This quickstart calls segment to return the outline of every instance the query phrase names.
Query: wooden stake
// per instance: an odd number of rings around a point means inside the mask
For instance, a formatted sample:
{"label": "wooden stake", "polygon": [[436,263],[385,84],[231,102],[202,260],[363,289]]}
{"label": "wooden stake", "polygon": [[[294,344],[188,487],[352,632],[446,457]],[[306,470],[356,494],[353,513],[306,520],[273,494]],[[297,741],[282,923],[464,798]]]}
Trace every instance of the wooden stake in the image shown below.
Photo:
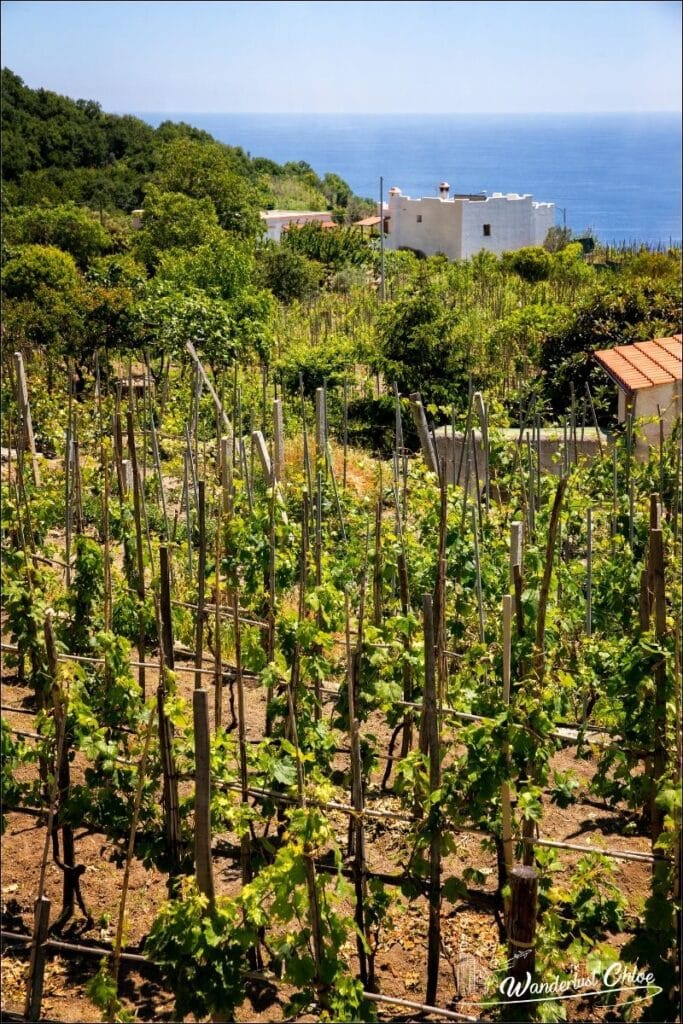
{"label": "wooden stake", "polygon": [[365,838],[362,814],[364,808],[362,767],[359,724],[356,714],[354,668],[350,640],[350,612],[348,591],[345,596],[346,614],[347,690],[349,712],[349,733],[351,780],[351,804],[357,815],[350,818],[349,846],[353,859],[353,870],[355,894],[355,920],[358,931],[357,940],[357,949],[359,960],[359,973],[364,986],[368,985],[368,968],[365,945],[366,866],[365,857]]}
{"label": "wooden stake", "polygon": [[[553,569],[555,548],[562,504],[568,481],[568,477],[562,476],[557,487],[549,524],[544,565],[544,571],[539,594],[533,662],[536,692],[540,691],[545,673],[545,623]],[[531,818],[525,817],[522,824],[522,838],[527,841],[524,848],[523,859],[525,865],[533,864],[533,847],[529,841],[533,838],[534,822]],[[530,762],[528,768],[529,778],[534,779],[536,771],[535,764]]]}
{"label": "wooden stake", "polygon": [[427,422],[425,411],[419,393],[414,393],[410,395],[410,403],[411,409],[421,445],[427,468],[438,475],[439,471],[436,454],[432,441]]}
{"label": "wooden stake", "polygon": [[557,487],[549,524],[543,575],[539,597],[534,658],[534,668],[538,685],[542,684],[545,668],[545,631],[546,613],[553,568],[555,544],[563,500],[567,485],[567,478],[562,476]]}
{"label": "wooden stake", "polygon": [[319,467],[325,458],[327,433],[327,423],[326,400],[325,389],[319,386],[315,393],[315,420],[316,430],[315,434],[316,442],[316,463]]}
{"label": "wooden stake", "polygon": [[282,399],[276,397],[273,401],[273,455],[274,473],[275,481],[279,483],[283,483],[285,478],[285,456],[284,433],[283,406]]}
{"label": "wooden stake", "polygon": [[476,512],[472,508],[472,527],[474,543],[474,552],[477,600],[479,621],[479,638],[481,643],[485,644],[485,622],[481,574],[477,521]]}
{"label": "wooden stake", "polygon": [[[274,663],[275,653],[276,611],[276,544],[275,521],[275,488],[273,487],[270,492],[269,503],[269,550],[268,573],[268,621],[266,655],[268,664]],[[272,729],[272,717],[270,707],[273,696],[273,688],[270,684],[267,689],[266,702],[265,736],[270,736]]]}
{"label": "wooden stake", "polygon": [[171,608],[169,553],[166,544],[159,547],[160,563],[160,599],[158,605],[161,643],[160,676],[157,692],[157,707],[159,726],[159,744],[163,781],[164,821],[167,847],[174,869],[179,866],[181,858],[181,834],[179,814],[177,776],[172,744],[173,728],[165,710],[166,689],[165,670],[174,671],[174,655]]}
{"label": "wooden stake", "polygon": [[342,485],[345,491],[347,485],[347,472],[348,450],[348,403],[347,382],[344,378],[343,389],[343,470]]}
{"label": "wooden stake", "polygon": [[[409,704],[413,699],[413,678],[409,655],[411,643],[408,634],[404,633],[403,637],[404,655],[402,671],[403,695],[403,700]],[[399,553],[398,560],[399,590],[402,614],[407,617],[410,611],[410,602],[409,585],[405,553],[403,550]],[[412,747],[413,733],[413,711],[407,708],[403,722],[403,734],[401,752],[401,758],[405,758]]]}
{"label": "wooden stake", "polygon": [[[423,599],[423,608],[425,643],[425,676],[424,711],[429,758],[430,780],[430,793],[436,792],[441,786],[441,760],[436,703],[436,694],[434,628],[432,598],[430,594],[424,594]],[[435,1004],[438,982],[440,953],[441,861],[441,841],[439,831],[434,828],[430,843],[429,910],[427,976],[426,1003]]]}
{"label": "wooden stake", "polygon": [[456,484],[460,484],[461,480],[461,475],[463,460],[467,446],[467,442],[470,432],[473,403],[473,392],[471,378],[468,385],[468,406],[459,463],[457,473]]}
{"label": "wooden stake", "polygon": [[521,567],[523,563],[523,557],[522,553],[523,547],[523,524],[519,521],[513,521],[511,524],[510,564],[510,581],[514,586],[514,566],[517,565]]}
{"label": "wooden stake", "polygon": [[[236,588],[233,592],[233,619],[235,643],[235,678],[238,700],[238,726],[239,766],[242,804],[246,806],[249,797],[246,730],[244,689],[241,648],[241,628],[239,614],[239,593]],[[250,839],[248,832],[244,832],[241,838],[241,875],[243,884],[247,884],[251,879]]]}
{"label": "wooden stake", "polygon": [[528,972],[533,977],[535,973],[535,944],[537,913],[538,881],[535,869],[530,866],[519,866],[513,868],[510,873],[511,898],[508,925],[508,951],[509,959],[508,975],[518,981],[525,981]]}
{"label": "wooden stake", "polygon": [[303,456],[305,476],[309,495],[313,496],[311,462],[308,441],[306,409],[303,381],[303,376],[300,372],[299,379],[303,441]]}
{"label": "wooden stake", "polygon": [[382,542],[381,538],[382,526],[382,495],[380,494],[376,504],[374,557],[373,566],[373,625],[377,628],[381,627],[383,618],[382,603]]}
{"label": "wooden stake", "polygon": [[[666,660],[663,655],[656,665],[654,671],[655,692],[654,709],[653,736],[654,743],[652,800],[651,815],[653,844],[657,840],[663,828],[664,811],[656,805],[655,799],[659,785],[665,774],[667,765],[667,683]],[[650,562],[652,569],[654,600],[654,618],[655,636],[662,642],[667,634],[666,612],[665,569],[663,534],[661,528],[653,528],[650,532]]]}
{"label": "wooden stake", "polygon": [[161,641],[164,663],[169,670],[174,671],[174,650],[172,620],[169,551],[166,544],[159,546],[160,566],[160,611],[162,627]]}
{"label": "wooden stake", "polygon": [[586,612],[585,627],[587,636],[592,636],[592,573],[593,551],[593,537],[592,510],[589,506],[586,513]]}
{"label": "wooden stake", "polygon": [[[54,769],[57,781],[56,799],[57,811],[51,825],[53,857],[63,873],[63,886],[62,909],[53,927],[58,932],[72,916],[76,899],[84,914],[87,922],[91,927],[92,919],[81,895],[80,880],[84,868],[76,865],[74,836],[71,824],[65,820],[63,810],[69,796],[70,786],[70,746],[74,740],[68,727],[66,699],[59,680],[58,659],[51,611],[47,611],[44,623],[45,645],[51,683],[50,697],[56,733],[62,739],[58,746]],[[59,859],[59,834],[61,830],[62,855]]]}
{"label": "wooden stake", "polygon": [[214,909],[215,895],[211,853],[210,777],[210,743],[208,709],[208,691],[197,687],[193,693],[193,715],[195,746],[195,869],[198,889],[208,898],[210,912]]}
{"label": "wooden stake", "polygon": [[265,439],[261,431],[254,431],[251,435],[252,444],[255,448],[259,458],[267,488],[273,485],[273,468]]}
{"label": "wooden stake", "polygon": [[233,474],[233,468],[231,454],[231,439],[223,436],[220,443],[221,449],[221,458],[220,462],[221,474],[221,486],[222,508],[223,516],[228,522],[231,517],[233,506],[234,493]]}
{"label": "wooden stake", "polygon": [[122,882],[117,927],[114,945],[112,967],[112,976],[114,987],[114,994],[107,1011],[107,1021],[113,1024],[115,1017],[115,1003],[117,996],[119,970],[125,920],[125,912],[130,876],[130,866],[132,861],[146,772],[150,742],[153,729],[155,709],[150,711],[145,737],[143,750],[138,771],[138,781],[134,801],[130,835],[128,844],[123,878]]}
{"label": "wooden stake", "polygon": [[490,504],[490,480],[489,461],[490,457],[488,427],[488,419],[486,406],[481,392],[475,392],[474,397],[474,401],[478,417],[481,424],[484,465],[486,508],[488,517]]}
{"label": "wooden stake", "polygon": [[186,348],[191,357],[202,380],[204,385],[207,389],[222,420],[226,431],[229,435],[233,434],[233,427],[223,408],[222,404],[217,394],[213,385],[209,379],[203,366],[192,343],[188,341],[186,344]]}
{"label": "wooden stake", "polygon": [[128,410],[127,417],[128,449],[133,472],[134,517],[135,516],[137,569],[136,576],[137,591],[139,604],[138,609],[138,652],[140,664],[139,669],[139,683],[144,701],[145,697],[145,616],[144,611],[145,589],[144,565],[140,489],[140,483],[135,442],[133,418],[132,411]]}
{"label": "wooden stake", "polygon": [[245,439],[242,435],[239,440],[239,444],[242,475],[250,513],[253,513],[253,475],[249,471],[246,453]]}
{"label": "wooden stake", "polygon": [[327,464],[338,516],[342,537],[342,541],[346,543],[346,531],[341,503],[340,501],[330,443],[328,439],[326,455]]}
{"label": "wooden stake", "polygon": [[67,424],[66,435],[64,469],[64,477],[65,493],[64,497],[65,511],[65,552],[66,574],[66,582],[67,590],[71,585],[71,545],[72,523],[71,490],[71,424],[69,420]]}
{"label": "wooden stake", "polygon": [[[320,588],[322,581],[322,472],[319,468],[317,475],[317,482],[315,512],[315,533],[314,550],[316,587]],[[315,698],[314,717],[316,721],[320,720],[322,713],[322,684],[320,678],[316,674],[315,685]],[[321,614],[319,610],[317,617],[319,628],[322,629],[322,619]]]}
{"label": "wooden stake", "polygon": [[41,1018],[41,1009],[46,961],[46,956],[44,944],[47,939],[51,904],[51,900],[42,894],[34,902],[34,925],[27,981],[27,986],[24,1019],[33,1022],[38,1022]]}
{"label": "wooden stake", "polygon": [[170,540],[170,531],[164,489],[163,475],[162,470],[157,436],[153,414],[151,412],[150,419],[152,449],[158,481],[160,502],[161,506],[164,523],[164,540]]}
{"label": "wooden stake", "polygon": [[188,575],[191,580],[193,574],[192,533],[192,522],[190,502],[189,475],[188,463],[189,457],[185,451],[183,461],[183,493],[182,500],[185,510],[187,541],[187,553]]}
{"label": "wooden stake", "polygon": [[222,660],[221,613],[221,544],[223,528],[221,505],[219,503],[216,514],[215,547],[214,625],[214,731],[216,732],[222,727],[222,695],[223,683]]}
{"label": "wooden stake", "polygon": [[77,535],[81,535],[84,530],[84,523],[82,493],[82,477],[80,459],[80,442],[74,437],[73,444],[73,473],[74,495],[75,527]]}
{"label": "wooden stake", "polygon": [[[195,669],[200,671],[202,666],[203,648],[204,614],[206,563],[206,526],[205,503],[205,480],[198,480],[198,518],[199,540],[198,585],[196,628],[195,639]],[[195,670],[195,689],[201,689],[201,672]]]}
{"label": "wooden stake", "polygon": [[35,441],[29,399],[27,381],[24,366],[22,352],[15,352],[14,357],[16,373],[17,394],[22,424],[22,439],[24,448],[28,447],[31,454],[33,480],[36,487],[40,486],[41,478],[37,460]]}
{"label": "wooden stake", "polygon": [[[503,704],[509,710],[510,700],[511,674],[511,638],[512,616],[512,597],[504,594],[503,599]],[[509,782],[505,780],[501,785],[502,835],[506,874],[509,877],[514,861],[512,833],[512,820],[510,790]],[[506,741],[503,752],[509,765],[509,748]]]}
{"label": "wooden stake", "polygon": [[527,431],[526,440],[529,477],[529,484],[528,488],[529,494],[529,503],[528,507],[529,513],[529,524],[531,536],[535,536],[535,524],[536,496],[534,476],[535,475],[534,462],[532,455],[531,443],[529,434]]}
{"label": "wooden stake", "polygon": [[186,461],[188,476],[188,484],[192,483],[192,492],[194,497],[195,507],[198,503],[197,470],[197,459],[193,456],[192,443],[189,424],[185,423]]}
{"label": "wooden stake", "polygon": [[445,655],[446,645],[446,587],[447,565],[446,555],[447,547],[447,498],[448,492],[446,478],[445,458],[442,462],[442,471],[440,475],[440,506],[437,563],[436,586],[434,596],[434,618],[435,628],[437,687],[439,706],[443,704],[446,697],[446,691],[448,672],[448,663]]}

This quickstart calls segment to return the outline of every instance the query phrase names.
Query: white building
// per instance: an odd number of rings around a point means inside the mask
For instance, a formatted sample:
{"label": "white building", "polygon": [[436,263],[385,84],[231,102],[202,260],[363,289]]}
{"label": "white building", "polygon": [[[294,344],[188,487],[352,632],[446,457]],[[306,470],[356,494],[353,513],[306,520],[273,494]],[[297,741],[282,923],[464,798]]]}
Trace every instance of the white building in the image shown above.
{"label": "white building", "polygon": [[259,212],[267,238],[274,241],[279,241],[283,231],[292,226],[300,226],[314,221],[318,221],[326,226],[335,226],[331,220],[331,211],[303,211],[270,210]]}
{"label": "white building", "polygon": [[425,256],[441,253],[452,260],[467,259],[483,249],[498,254],[528,246],[542,246],[549,229],[555,224],[555,204],[535,202],[531,195],[493,193],[490,197],[483,194],[449,194],[449,185],[444,182],[439,187],[440,196],[415,199],[403,195],[396,186],[389,191],[389,231],[386,244],[389,249],[409,249]]}

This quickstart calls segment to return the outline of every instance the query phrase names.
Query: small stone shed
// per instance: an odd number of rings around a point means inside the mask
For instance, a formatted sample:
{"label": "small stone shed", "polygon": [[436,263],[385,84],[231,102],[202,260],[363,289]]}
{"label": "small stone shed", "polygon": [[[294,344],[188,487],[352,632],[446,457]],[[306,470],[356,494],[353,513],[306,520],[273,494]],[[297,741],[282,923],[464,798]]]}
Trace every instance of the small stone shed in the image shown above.
{"label": "small stone shed", "polygon": [[641,422],[638,432],[640,436],[637,447],[642,454],[646,454],[648,446],[656,446],[659,442],[659,416],[661,412],[665,436],[669,436],[681,414],[682,350],[682,335],[654,339],[650,341],[620,346],[611,349],[595,351],[594,358],[618,387],[618,422],[625,422],[629,408]]}

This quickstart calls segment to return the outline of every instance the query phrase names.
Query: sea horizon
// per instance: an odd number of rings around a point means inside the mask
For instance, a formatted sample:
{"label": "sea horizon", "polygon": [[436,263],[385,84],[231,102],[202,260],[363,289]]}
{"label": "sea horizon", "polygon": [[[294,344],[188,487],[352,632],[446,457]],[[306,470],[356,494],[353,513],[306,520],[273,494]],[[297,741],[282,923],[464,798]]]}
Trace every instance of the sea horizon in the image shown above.
{"label": "sea horizon", "polygon": [[[143,118],[147,116],[164,116],[170,114],[178,116],[198,115],[207,116],[246,117],[338,117],[358,118],[371,117],[375,118],[410,117],[517,117],[526,118],[559,117],[576,117],[585,118],[609,116],[621,117],[678,116],[683,116],[683,110],[670,110],[618,111],[548,111],[544,112],[496,111],[448,111],[438,112],[430,111],[376,112],[370,111],[351,113],[344,111],[216,111],[188,110],[184,111],[137,110],[131,115]],[[112,110],[113,114],[120,115],[131,114],[128,110]]]}
{"label": "sea horizon", "polygon": [[343,178],[357,195],[378,199],[380,176],[386,193],[392,185],[413,197],[436,195],[439,181],[448,180],[453,192],[530,192],[536,200],[555,203],[557,224],[566,222],[578,236],[589,231],[605,244],[646,244],[654,247],[680,244],[683,233],[681,213],[681,119],[677,111],[640,112],[496,113],[317,114],[173,111],[136,111],[135,115],[156,127],[164,120],[183,121],[212,134],[218,141],[241,148],[252,157],[266,157],[278,163],[306,161],[320,177],[331,171]]}

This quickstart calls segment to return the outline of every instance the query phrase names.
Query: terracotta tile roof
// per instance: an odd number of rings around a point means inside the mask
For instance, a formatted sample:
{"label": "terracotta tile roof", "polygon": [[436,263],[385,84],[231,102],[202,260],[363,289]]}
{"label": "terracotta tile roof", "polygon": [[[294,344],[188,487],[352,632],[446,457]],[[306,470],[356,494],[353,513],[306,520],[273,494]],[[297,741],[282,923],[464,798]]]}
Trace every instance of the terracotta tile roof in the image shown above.
{"label": "terracotta tile roof", "polygon": [[369,216],[354,222],[354,226],[364,227],[367,226],[374,226],[380,223],[380,216]]}
{"label": "terracotta tile roof", "polygon": [[682,335],[676,335],[672,337],[655,339],[651,341],[631,344],[594,352],[595,358],[617,384],[627,392],[631,392],[682,380]]}

